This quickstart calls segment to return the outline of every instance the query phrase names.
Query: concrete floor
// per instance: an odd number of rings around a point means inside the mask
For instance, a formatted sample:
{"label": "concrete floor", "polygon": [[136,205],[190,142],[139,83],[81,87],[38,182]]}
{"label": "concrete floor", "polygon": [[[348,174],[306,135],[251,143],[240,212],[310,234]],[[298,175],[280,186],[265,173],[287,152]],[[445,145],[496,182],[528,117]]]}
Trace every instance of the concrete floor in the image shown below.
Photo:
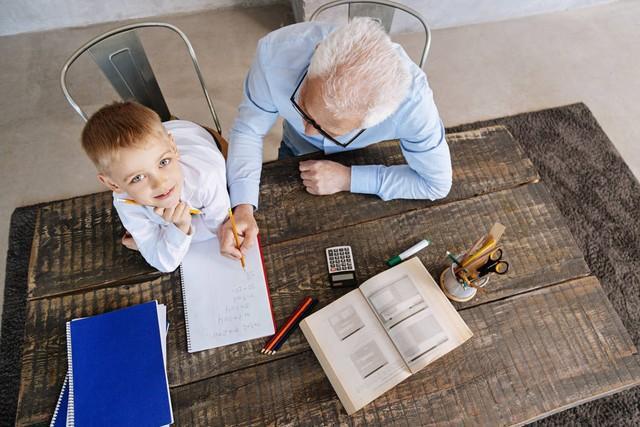
{"label": "concrete floor", "polygon": [[[432,48],[426,69],[443,121],[448,126],[582,101],[589,106],[636,176],[640,178],[640,127],[636,124],[640,113],[640,25],[640,2],[628,0],[606,5],[514,20],[434,31]],[[0,255],[0,290],[4,289],[5,263],[11,213],[19,206],[81,195],[103,190],[95,178],[95,171],[80,149],[79,136],[83,123],[63,98],[58,82],[60,67],[73,50],[93,36],[116,26],[109,24],[0,38],[0,55],[3,59],[1,82],[0,122],[3,135],[0,162]],[[181,28],[192,40],[225,132],[230,129],[241,94],[242,82],[253,57],[257,40],[270,31],[291,22],[291,12],[283,6],[228,10],[158,18]],[[207,111],[184,49],[172,34],[150,30],[142,39],[172,112],[181,117],[208,123]],[[116,97],[89,61],[82,61],[70,76],[72,92],[90,112]],[[265,153],[265,160],[274,159],[280,130],[276,127],[269,138]],[[417,54],[419,37],[402,37],[410,53]],[[3,298],[3,290],[0,294],[0,311]]]}

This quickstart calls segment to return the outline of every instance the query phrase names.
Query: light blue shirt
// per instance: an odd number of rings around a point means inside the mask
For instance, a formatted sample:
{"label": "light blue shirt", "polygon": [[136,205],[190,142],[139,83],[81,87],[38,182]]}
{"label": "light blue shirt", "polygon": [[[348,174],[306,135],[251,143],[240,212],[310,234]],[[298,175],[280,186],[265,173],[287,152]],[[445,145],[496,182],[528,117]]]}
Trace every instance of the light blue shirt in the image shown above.
{"label": "light blue shirt", "polygon": [[[290,102],[291,96],[307,70],[315,48],[334,28],[331,24],[306,22],[284,27],[269,34],[259,41],[256,55],[244,83],[244,96],[231,132],[227,164],[227,174],[232,207],[246,203],[258,207],[259,185],[262,163],[263,139],[279,115],[285,119],[283,139],[296,155],[322,150],[325,154],[358,149],[386,140],[398,139],[407,164],[390,166],[370,165],[351,166],[351,192],[377,195],[384,200],[399,199],[436,199],[445,197],[451,188],[452,178],[451,160],[443,126],[424,72],[409,58],[400,46],[396,44],[398,52],[409,67],[412,79],[408,94],[395,112],[381,123],[365,130],[355,141],[344,148],[319,135],[305,136],[303,119]],[[346,143],[358,130],[337,139]]]}

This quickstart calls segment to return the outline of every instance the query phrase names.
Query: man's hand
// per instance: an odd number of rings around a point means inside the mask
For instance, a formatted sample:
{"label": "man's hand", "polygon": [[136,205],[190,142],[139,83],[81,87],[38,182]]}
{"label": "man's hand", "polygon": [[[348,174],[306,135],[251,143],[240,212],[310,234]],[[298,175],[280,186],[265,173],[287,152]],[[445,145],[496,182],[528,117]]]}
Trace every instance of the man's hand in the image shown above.
{"label": "man's hand", "polygon": [[162,216],[165,221],[172,223],[185,234],[189,234],[191,227],[191,220],[190,207],[182,201],[172,208],[163,208],[155,207],[154,212],[159,215]]}
{"label": "man's hand", "polygon": [[307,192],[314,195],[328,195],[343,191],[349,191],[351,187],[351,168],[332,161],[324,160],[311,160],[300,162],[299,168],[303,182]]}
{"label": "man's hand", "polygon": [[234,236],[230,220],[228,219],[221,225],[219,230],[220,248],[221,254],[227,257],[240,260],[243,255],[246,255],[248,250],[255,244],[259,230],[253,214],[253,206],[249,204],[243,204],[235,207],[234,212],[234,217],[239,237],[240,249],[236,247]]}

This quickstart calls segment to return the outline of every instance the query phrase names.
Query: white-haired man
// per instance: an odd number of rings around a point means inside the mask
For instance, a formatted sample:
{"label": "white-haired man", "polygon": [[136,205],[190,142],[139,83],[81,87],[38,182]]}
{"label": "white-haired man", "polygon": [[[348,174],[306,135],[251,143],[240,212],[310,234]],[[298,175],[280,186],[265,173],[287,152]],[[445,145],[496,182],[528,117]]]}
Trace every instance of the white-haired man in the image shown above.
{"label": "white-haired man", "polygon": [[284,27],[269,34],[259,41],[255,58],[244,83],[244,97],[231,133],[227,165],[228,184],[237,227],[243,238],[240,250],[235,248],[231,229],[228,222],[221,227],[221,253],[238,259],[255,242],[258,230],[252,211],[258,207],[259,185],[261,171],[263,138],[279,116],[284,117],[283,138],[279,155],[301,155],[321,150],[326,154],[361,148],[385,140],[398,139],[407,164],[394,166],[372,165],[349,166],[326,160],[300,162],[300,175],[307,192],[316,195],[326,195],[344,191],[377,195],[384,200],[397,199],[436,199],[445,197],[450,190],[452,177],[450,156],[444,133],[444,129],[423,71],[412,62],[400,46],[393,43],[379,24],[368,18],[356,18],[340,28],[324,23],[302,23]]}

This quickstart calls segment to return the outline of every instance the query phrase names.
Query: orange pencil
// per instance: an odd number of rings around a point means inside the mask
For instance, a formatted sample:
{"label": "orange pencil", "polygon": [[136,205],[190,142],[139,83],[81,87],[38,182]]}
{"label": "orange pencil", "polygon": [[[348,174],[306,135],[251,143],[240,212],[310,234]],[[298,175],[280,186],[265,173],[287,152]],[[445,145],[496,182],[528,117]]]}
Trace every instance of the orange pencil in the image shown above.
{"label": "orange pencil", "polygon": [[[238,249],[240,249],[240,245],[239,238],[233,213],[231,207],[229,210],[229,215],[232,227],[232,229],[234,236],[236,247]],[[245,259],[244,255],[242,255],[241,260],[242,268],[245,269]]]}
{"label": "orange pencil", "polygon": [[302,318],[316,302],[312,297],[306,296],[285,322],[283,326],[269,339],[260,352],[268,355],[274,354],[276,349],[297,325],[298,325]]}
{"label": "orange pencil", "polygon": [[[141,205],[132,199],[125,199],[117,198],[116,200],[123,203],[127,204],[136,205]],[[202,214],[202,211],[198,209],[194,208],[190,208],[190,214],[194,215],[198,215]]]}

